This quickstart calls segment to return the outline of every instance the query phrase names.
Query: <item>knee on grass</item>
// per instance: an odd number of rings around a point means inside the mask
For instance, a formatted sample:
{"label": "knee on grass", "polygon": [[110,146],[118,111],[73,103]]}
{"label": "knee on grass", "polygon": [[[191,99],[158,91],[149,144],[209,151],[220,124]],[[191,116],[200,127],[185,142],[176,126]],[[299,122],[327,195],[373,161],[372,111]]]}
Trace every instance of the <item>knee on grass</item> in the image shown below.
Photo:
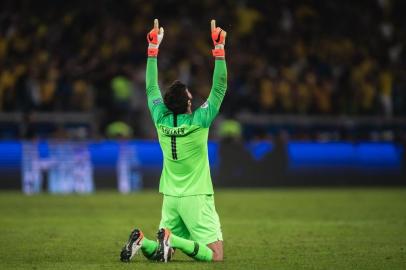
{"label": "knee on grass", "polygon": [[223,261],[223,253],[221,252],[222,253],[218,252],[214,252],[213,250],[213,254],[212,261],[216,262],[220,262]]}
{"label": "knee on grass", "polygon": [[215,262],[223,261],[223,245],[222,241],[217,241],[217,242],[206,245],[212,250],[212,261],[217,261]]}

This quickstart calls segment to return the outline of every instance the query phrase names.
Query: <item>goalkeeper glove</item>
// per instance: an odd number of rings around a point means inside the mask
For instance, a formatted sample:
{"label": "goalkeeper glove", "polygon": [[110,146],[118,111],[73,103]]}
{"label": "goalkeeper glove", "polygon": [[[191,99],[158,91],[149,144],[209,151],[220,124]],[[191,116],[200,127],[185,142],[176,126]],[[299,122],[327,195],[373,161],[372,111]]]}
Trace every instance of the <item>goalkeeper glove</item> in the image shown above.
{"label": "goalkeeper glove", "polygon": [[216,57],[225,57],[225,52],[224,48],[226,35],[227,34],[226,31],[225,31],[219,27],[216,27],[216,22],[215,20],[211,20],[211,36],[215,47],[212,51],[213,56]]}
{"label": "goalkeeper glove", "polygon": [[147,34],[148,48],[147,53],[149,57],[156,57],[158,54],[158,49],[164,35],[164,31],[163,27],[159,28],[159,24],[158,19],[154,19],[154,28]]}

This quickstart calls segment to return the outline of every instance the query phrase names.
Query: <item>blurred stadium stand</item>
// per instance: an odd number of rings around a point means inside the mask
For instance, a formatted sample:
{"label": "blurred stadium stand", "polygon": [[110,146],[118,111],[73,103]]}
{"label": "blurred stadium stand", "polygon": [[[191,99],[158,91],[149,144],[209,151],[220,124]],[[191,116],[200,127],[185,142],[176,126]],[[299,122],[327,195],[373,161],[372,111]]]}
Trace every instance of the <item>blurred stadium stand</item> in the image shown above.
{"label": "blurred stadium stand", "polygon": [[[345,116],[349,119],[354,116],[406,117],[405,21],[402,14],[406,7],[405,2],[400,0],[352,1],[223,1],[220,9],[216,1],[201,1],[179,6],[173,1],[121,1],[119,5],[114,1],[103,0],[96,4],[85,1],[26,1],[4,0],[0,5],[0,112],[23,112],[26,120],[34,112],[88,112],[97,118],[96,134],[89,132],[88,137],[105,136],[106,125],[118,120],[128,123],[138,138],[153,138],[155,134],[146,111],[144,91],[145,45],[144,38],[152,18],[159,17],[167,31],[160,59],[160,80],[163,88],[178,77],[187,83],[195,96],[196,106],[207,97],[211,82],[210,45],[207,33],[207,22],[214,16],[229,32],[227,47],[229,74],[229,91],[222,110],[223,117],[235,117],[240,111],[257,115],[279,114],[298,115],[316,125],[321,116]],[[1,117],[1,137],[26,137],[26,133],[17,132],[14,123],[19,119]],[[380,120],[396,136],[400,134],[392,121]],[[183,31],[190,32],[191,42],[179,42]],[[48,134],[41,131],[40,135],[48,137],[61,133],[61,129],[50,129]],[[371,118],[371,126],[375,126],[375,118]],[[404,124],[400,131],[404,132]]]}
{"label": "blurred stadium stand", "polygon": [[[404,153],[406,142],[406,23],[404,17],[406,2],[401,0],[342,1],[290,0],[262,1],[220,1],[206,0],[180,4],[175,1],[114,0],[83,1],[41,0],[37,1],[3,0],[0,4],[0,135],[4,168],[11,164],[7,158],[21,157],[20,141],[54,140],[95,140],[103,144],[103,139],[156,139],[156,133],[147,109],[144,86],[146,49],[145,34],[151,26],[152,19],[157,17],[166,30],[159,58],[159,77],[162,90],[177,78],[184,81],[194,95],[194,106],[200,106],[208,96],[211,84],[212,64],[210,53],[209,20],[215,18],[228,32],[226,49],[229,77],[228,92],[210,137],[218,142],[218,160],[229,160],[230,164],[217,168],[215,181],[220,185],[239,185],[235,179],[229,184],[225,176],[234,175],[242,181],[248,177],[252,180],[250,186],[277,185],[282,183],[323,184],[327,175],[331,183],[364,184],[374,177],[371,183],[404,183],[406,172]],[[328,170],[317,176],[296,169],[291,148],[301,142],[311,148],[304,151],[311,161],[319,148],[321,160],[333,156],[332,163],[337,162],[334,168],[352,174],[349,179]],[[390,154],[381,159],[361,159],[354,158],[366,148],[357,146],[365,143],[370,154],[381,157],[381,150]],[[109,174],[95,166],[95,178],[111,178],[95,183],[110,187],[113,171]],[[361,170],[346,167],[344,163],[363,160],[370,165]],[[249,170],[227,171],[227,166],[244,163],[253,164]],[[374,166],[383,172],[374,176],[367,173]],[[275,182],[261,182],[262,175],[269,175]],[[145,183],[157,183],[156,167],[151,180]],[[146,154],[149,159],[157,158],[155,147],[152,154]],[[186,41],[181,37],[186,30],[191,40]],[[15,142],[15,148],[7,148],[6,143]],[[329,146],[325,143],[338,144],[345,148]],[[265,153],[265,157],[256,158],[256,153]],[[145,140],[140,149],[152,142]],[[240,155],[226,152],[239,150]],[[19,177],[14,169],[12,178]],[[388,159],[392,167],[387,171]],[[272,173],[266,170],[273,166]]]}

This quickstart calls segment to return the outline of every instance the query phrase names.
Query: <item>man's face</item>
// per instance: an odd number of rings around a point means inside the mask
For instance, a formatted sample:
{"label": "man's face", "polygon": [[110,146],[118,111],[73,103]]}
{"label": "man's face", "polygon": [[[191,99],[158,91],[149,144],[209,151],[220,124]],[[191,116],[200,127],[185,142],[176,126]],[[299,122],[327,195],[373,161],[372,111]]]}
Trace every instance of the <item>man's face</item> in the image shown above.
{"label": "man's face", "polygon": [[188,91],[190,90],[186,89],[187,97],[188,95],[189,100],[192,100],[193,99],[192,94]]}
{"label": "man's face", "polygon": [[188,113],[191,113],[192,109],[192,101],[193,97],[192,95],[188,89],[186,89],[186,91],[188,98]]}

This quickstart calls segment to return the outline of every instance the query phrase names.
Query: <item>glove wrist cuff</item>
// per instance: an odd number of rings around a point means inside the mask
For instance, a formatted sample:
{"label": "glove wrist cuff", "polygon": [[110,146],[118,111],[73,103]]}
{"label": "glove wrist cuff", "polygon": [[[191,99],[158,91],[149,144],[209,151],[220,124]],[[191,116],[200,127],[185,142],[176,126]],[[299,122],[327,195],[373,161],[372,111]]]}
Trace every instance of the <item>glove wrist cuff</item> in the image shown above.
{"label": "glove wrist cuff", "polygon": [[158,48],[148,47],[148,48],[147,52],[148,56],[152,57],[156,57],[158,54],[159,53],[159,49]]}
{"label": "glove wrist cuff", "polygon": [[216,48],[212,50],[212,55],[215,57],[225,57],[225,52],[224,47],[222,48]]}

